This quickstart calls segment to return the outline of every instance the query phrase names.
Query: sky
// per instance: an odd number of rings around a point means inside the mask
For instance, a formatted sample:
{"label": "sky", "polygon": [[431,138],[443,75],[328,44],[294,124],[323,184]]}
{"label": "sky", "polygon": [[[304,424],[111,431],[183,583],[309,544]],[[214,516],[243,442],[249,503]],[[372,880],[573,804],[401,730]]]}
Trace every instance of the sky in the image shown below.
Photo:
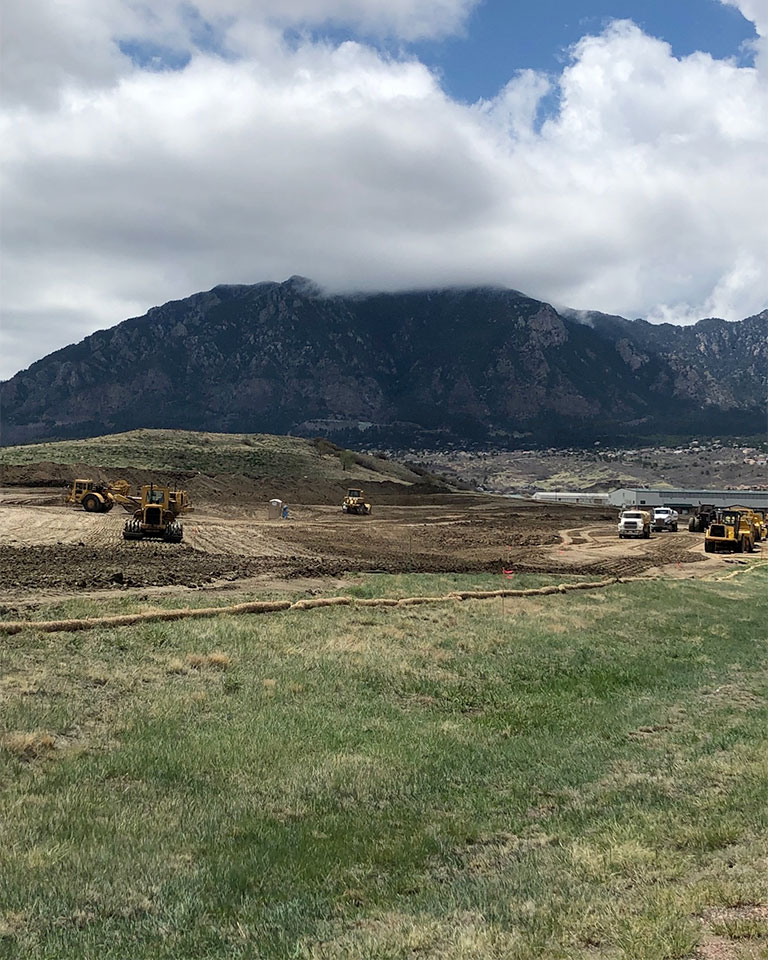
{"label": "sky", "polygon": [[2,9],[0,132],[0,379],[54,350],[161,303],[224,283],[250,283],[306,275],[332,293],[483,284],[507,286],[560,306],[684,324],[712,315],[734,321],[768,308],[768,0],[229,0],[7,0]]}

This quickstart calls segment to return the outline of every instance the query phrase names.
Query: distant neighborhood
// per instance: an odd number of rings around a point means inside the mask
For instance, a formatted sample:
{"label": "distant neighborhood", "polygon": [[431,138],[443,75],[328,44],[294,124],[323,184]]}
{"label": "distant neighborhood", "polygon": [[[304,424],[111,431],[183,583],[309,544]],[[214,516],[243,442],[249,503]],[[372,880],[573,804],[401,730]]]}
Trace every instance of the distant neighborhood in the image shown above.
{"label": "distant neighborhood", "polygon": [[654,488],[745,491],[768,491],[768,441],[721,439],[694,440],[680,445],[669,444],[632,448],[604,447],[598,443],[589,448],[547,448],[538,450],[448,449],[437,452],[424,449],[385,451],[387,455],[433,472],[458,485],[491,493],[531,496],[537,493],[564,491],[603,494],[623,488]]}

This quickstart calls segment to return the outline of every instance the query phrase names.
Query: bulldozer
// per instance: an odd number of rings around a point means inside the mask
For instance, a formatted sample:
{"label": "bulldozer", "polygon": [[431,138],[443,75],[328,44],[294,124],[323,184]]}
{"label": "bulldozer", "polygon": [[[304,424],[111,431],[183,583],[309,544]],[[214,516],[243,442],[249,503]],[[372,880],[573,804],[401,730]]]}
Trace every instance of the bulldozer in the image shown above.
{"label": "bulldozer", "polygon": [[122,537],[127,540],[138,540],[146,538],[160,539],[173,543],[180,543],[183,538],[183,524],[177,519],[181,514],[191,510],[185,491],[173,489],[167,486],[151,484],[142,486],[139,504],[131,519],[126,520]]}
{"label": "bulldozer", "polygon": [[705,534],[705,552],[718,552],[722,550],[734,552],[753,552],[756,538],[756,530],[750,511],[724,510],[710,525]]}
{"label": "bulldozer", "polygon": [[349,488],[342,504],[342,511],[348,514],[369,515],[372,509],[371,504],[365,501],[362,490],[358,488]]}
{"label": "bulldozer", "polygon": [[138,504],[138,498],[130,496],[130,484],[124,480],[108,482],[95,481],[91,479],[75,479],[64,502],[81,505],[86,512],[95,513],[105,513],[110,511],[117,502],[129,510],[134,510]]}

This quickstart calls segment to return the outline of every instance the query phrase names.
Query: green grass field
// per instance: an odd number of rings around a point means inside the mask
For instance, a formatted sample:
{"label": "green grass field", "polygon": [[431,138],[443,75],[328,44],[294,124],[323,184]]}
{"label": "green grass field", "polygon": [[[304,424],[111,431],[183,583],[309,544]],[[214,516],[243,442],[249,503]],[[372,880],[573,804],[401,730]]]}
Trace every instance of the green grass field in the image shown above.
{"label": "green grass field", "polygon": [[335,479],[359,476],[380,480],[420,481],[420,477],[400,464],[341,449],[327,442],[264,434],[224,434],[174,430],[137,430],[93,438],[0,447],[0,465],[19,465],[46,462],[70,464],[79,463],[109,467],[122,467],[151,470],[200,472],[210,474],[240,473],[246,476],[321,479]]}
{"label": "green grass field", "polygon": [[[398,958],[561,960],[766,957],[768,943],[768,573],[759,567],[720,583],[689,581],[631,583],[578,594],[404,608],[332,607],[309,612],[154,624],[74,634],[23,633],[3,638],[0,650],[0,957],[97,959],[288,958],[307,960]],[[358,595],[429,594],[487,584],[482,577],[370,576],[341,589]],[[78,614],[104,610],[81,601]]]}

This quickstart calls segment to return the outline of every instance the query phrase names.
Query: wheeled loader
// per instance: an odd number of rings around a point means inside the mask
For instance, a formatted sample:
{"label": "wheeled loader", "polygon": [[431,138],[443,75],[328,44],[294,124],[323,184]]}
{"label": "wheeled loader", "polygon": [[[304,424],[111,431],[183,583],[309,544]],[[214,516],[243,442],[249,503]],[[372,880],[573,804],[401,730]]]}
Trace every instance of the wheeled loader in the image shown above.
{"label": "wheeled loader", "polygon": [[718,552],[722,551],[739,552],[753,552],[755,542],[755,527],[750,514],[745,512],[732,510],[724,510],[719,515],[710,525],[705,534],[705,552]]}
{"label": "wheeled loader", "polygon": [[117,502],[132,512],[138,504],[138,498],[130,496],[130,484],[124,480],[108,482],[95,481],[91,479],[75,479],[73,483],[65,502],[81,505],[86,512],[93,513],[104,513],[109,512]]}

